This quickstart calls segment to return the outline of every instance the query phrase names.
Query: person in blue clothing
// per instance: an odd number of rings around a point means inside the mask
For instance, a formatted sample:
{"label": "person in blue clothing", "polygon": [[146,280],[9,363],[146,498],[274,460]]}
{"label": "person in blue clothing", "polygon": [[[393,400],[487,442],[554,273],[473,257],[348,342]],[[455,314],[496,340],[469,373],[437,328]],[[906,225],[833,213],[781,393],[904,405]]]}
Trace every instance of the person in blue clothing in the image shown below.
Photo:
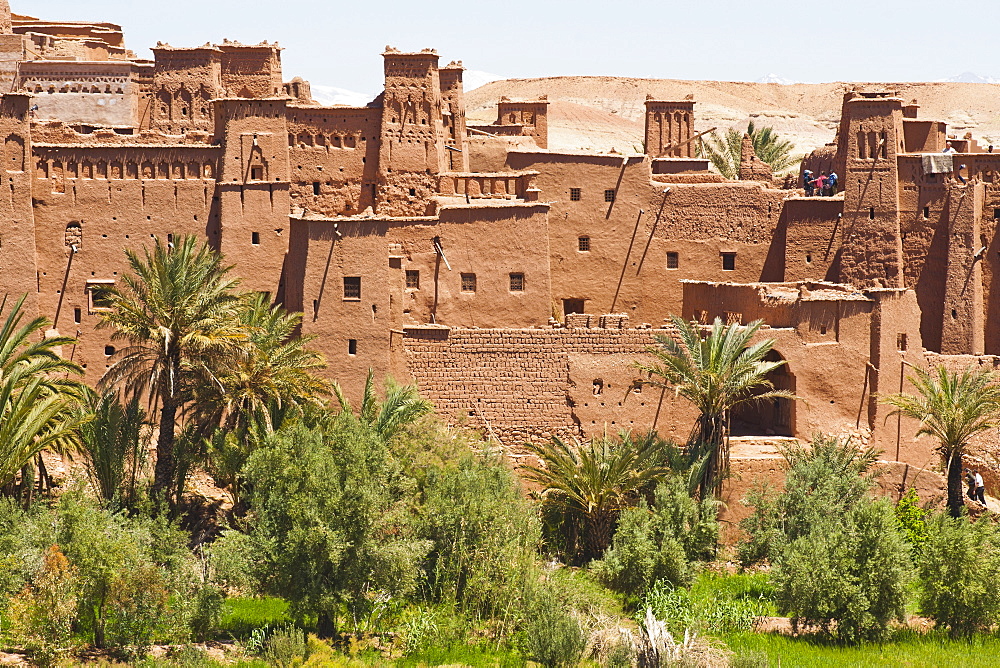
{"label": "person in blue clothing", "polygon": [[803,183],[805,191],[805,195],[809,197],[813,196],[814,186],[814,181],[811,170],[805,170],[803,173]]}

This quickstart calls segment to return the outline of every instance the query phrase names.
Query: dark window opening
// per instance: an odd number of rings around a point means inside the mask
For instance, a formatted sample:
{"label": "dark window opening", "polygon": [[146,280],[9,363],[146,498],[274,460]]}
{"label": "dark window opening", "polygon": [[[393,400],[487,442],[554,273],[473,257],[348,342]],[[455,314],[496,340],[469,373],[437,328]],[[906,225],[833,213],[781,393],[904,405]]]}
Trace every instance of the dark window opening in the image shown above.
{"label": "dark window opening", "polygon": [[809,253],[807,253],[805,259],[807,264],[812,262],[812,255]]}
{"label": "dark window opening", "polygon": [[461,273],[461,291],[466,292],[476,292],[477,286],[476,273]]}
{"label": "dark window opening", "polygon": [[582,192],[580,188],[570,188],[570,201],[580,201]]}
{"label": "dark window opening", "polygon": [[903,352],[907,350],[907,333],[897,333],[897,350]]}
{"label": "dark window opening", "polygon": [[666,252],[666,269],[678,269],[679,265],[679,253],[675,252]]}
{"label": "dark window opening", "polygon": [[415,197],[417,193],[415,188],[410,188],[409,191],[409,196],[414,197]]}
{"label": "dark window opening", "polygon": [[820,334],[822,335],[826,335],[827,331],[827,326],[825,325],[821,325],[820,328]]}
{"label": "dark window opening", "polygon": [[927,220],[930,216],[930,211],[928,206],[923,207],[923,218]]}
{"label": "dark window opening", "polygon": [[82,321],[82,309],[78,307],[74,309],[74,320],[75,324],[80,324]]}
{"label": "dark window opening", "polygon": [[993,218],[996,220],[1000,220],[1000,208],[994,208],[993,213]]}
{"label": "dark window opening", "polygon": [[313,182],[312,187],[313,193],[316,197],[317,196],[321,194],[321,186],[320,182]]}
{"label": "dark window opening", "polygon": [[419,270],[406,270],[406,289],[419,289],[420,285],[420,274]]}
{"label": "dark window opening", "polygon": [[264,171],[262,166],[255,166],[251,168],[251,180],[264,180]]}
{"label": "dark window opening", "polygon": [[357,354],[357,339],[349,339],[348,346],[348,354],[352,356]]}
{"label": "dark window opening", "polygon": [[956,309],[952,309],[951,311],[951,315],[952,319],[957,319],[958,314]]}
{"label": "dark window opening", "polygon": [[343,298],[346,300],[361,300],[361,277],[343,277]]}
{"label": "dark window opening", "polygon": [[869,207],[869,219],[874,221],[875,217],[875,211],[874,207]]}
{"label": "dark window opening", "polygon": [[736,252],[721,252],[722,264],[722,269],[728,271],[735,270],[736,262]]}
{"label": "dark window opening", "polygon": [[115,347],[111,345],[106,345],[104,351],[105,356],[110,357],[114,355],[116,351]]}
{"label": "dark window opening", "polygon": [[251,241],[253,245],[259,245],[260,243],[260,237],[259,232],[252,232],[251,237]]}
{"label": "dark window opening", "polygon": [[585,300],[581,299],[563,299],[563,307],[564,315],[575,314],[581,314],[585,313]]}
{"label": "dark window opening", "polygon": [[509,279],[510,291],[515,292],[524,292],[524,273],[509,273]]}
{"label": "dark window opening", "polygon": [[172,233],[168,233],[167,236],[167,243],[169,244],[173,244],[174,238],[173,240],[173,235]]}
{"label": "dark window opening", "polygon": [[86,285],[89,297],[90,311],[103,310],[107,310],[113,308],[113,299],[114,283],[95,283]]}
{"label": "dark window opening", "polygon": [[616,191],[613,189],[606,189],[604,192],[604,198],[605,202],[610,203],[614,203],[616,196]]}
{"label": "dark window opening", "polygon": [[586,236],[578,237],[578,251],[583,252],[588,252],[591,250],[590,243],[590,238]]}

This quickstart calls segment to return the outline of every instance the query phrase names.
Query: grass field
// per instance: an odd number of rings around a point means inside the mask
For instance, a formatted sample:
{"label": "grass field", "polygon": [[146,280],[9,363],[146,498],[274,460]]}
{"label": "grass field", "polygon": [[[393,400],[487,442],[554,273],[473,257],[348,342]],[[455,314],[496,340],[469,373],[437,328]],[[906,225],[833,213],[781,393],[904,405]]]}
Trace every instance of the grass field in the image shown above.
{"label": "grass field", "polygon": [[746,666],[762,665],[765,657],[769,666],[823,668],[827,667],[848,668],[937,668],[947,666],[960,666],[964,668],[992,667],[1000,664],[1000,637],[979,635],[969,640],[954,640],[936,633],[924,635],[913,632],[900,632],[892,641],[882,644],[867,644],[853,647],[833,645],[810,639],[790,637],[772,633],[745,633],[728,636],[725,641],[737,657],[747,657]]}

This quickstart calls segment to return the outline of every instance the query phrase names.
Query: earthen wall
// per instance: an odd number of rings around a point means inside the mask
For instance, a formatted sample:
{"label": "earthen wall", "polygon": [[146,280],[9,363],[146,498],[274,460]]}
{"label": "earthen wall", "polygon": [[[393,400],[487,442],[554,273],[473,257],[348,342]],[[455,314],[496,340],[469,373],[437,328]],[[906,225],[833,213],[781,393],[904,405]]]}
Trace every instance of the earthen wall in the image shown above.
{"label": "earthen wall", "polygon": [[378,108],[342,108],[290,107],[288,123],[289,160],[292,167],[291,197],[293,206],[326,216],[341,215],[355,215],[375,205],[375,189],[378,176],[379,135],[382,110]]}

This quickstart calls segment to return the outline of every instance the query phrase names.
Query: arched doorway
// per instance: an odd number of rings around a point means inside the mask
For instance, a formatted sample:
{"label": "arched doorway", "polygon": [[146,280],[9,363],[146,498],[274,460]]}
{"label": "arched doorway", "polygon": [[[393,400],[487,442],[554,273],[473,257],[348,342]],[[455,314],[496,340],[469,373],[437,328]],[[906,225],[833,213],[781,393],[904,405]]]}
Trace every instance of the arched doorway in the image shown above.
{"label": "arched doorway", "polygon": [[[736,435],[772,435],[795,436],[795,400],[786,398],[771,398],[747,403],[735,412],[732,417],[731,434]],[[785,390],[795,394],[795,378],[787,363],[770,372],[767,376],[776,390]],[[783,356],[773,349],[765,357],[766,361],[784,361]]]}

